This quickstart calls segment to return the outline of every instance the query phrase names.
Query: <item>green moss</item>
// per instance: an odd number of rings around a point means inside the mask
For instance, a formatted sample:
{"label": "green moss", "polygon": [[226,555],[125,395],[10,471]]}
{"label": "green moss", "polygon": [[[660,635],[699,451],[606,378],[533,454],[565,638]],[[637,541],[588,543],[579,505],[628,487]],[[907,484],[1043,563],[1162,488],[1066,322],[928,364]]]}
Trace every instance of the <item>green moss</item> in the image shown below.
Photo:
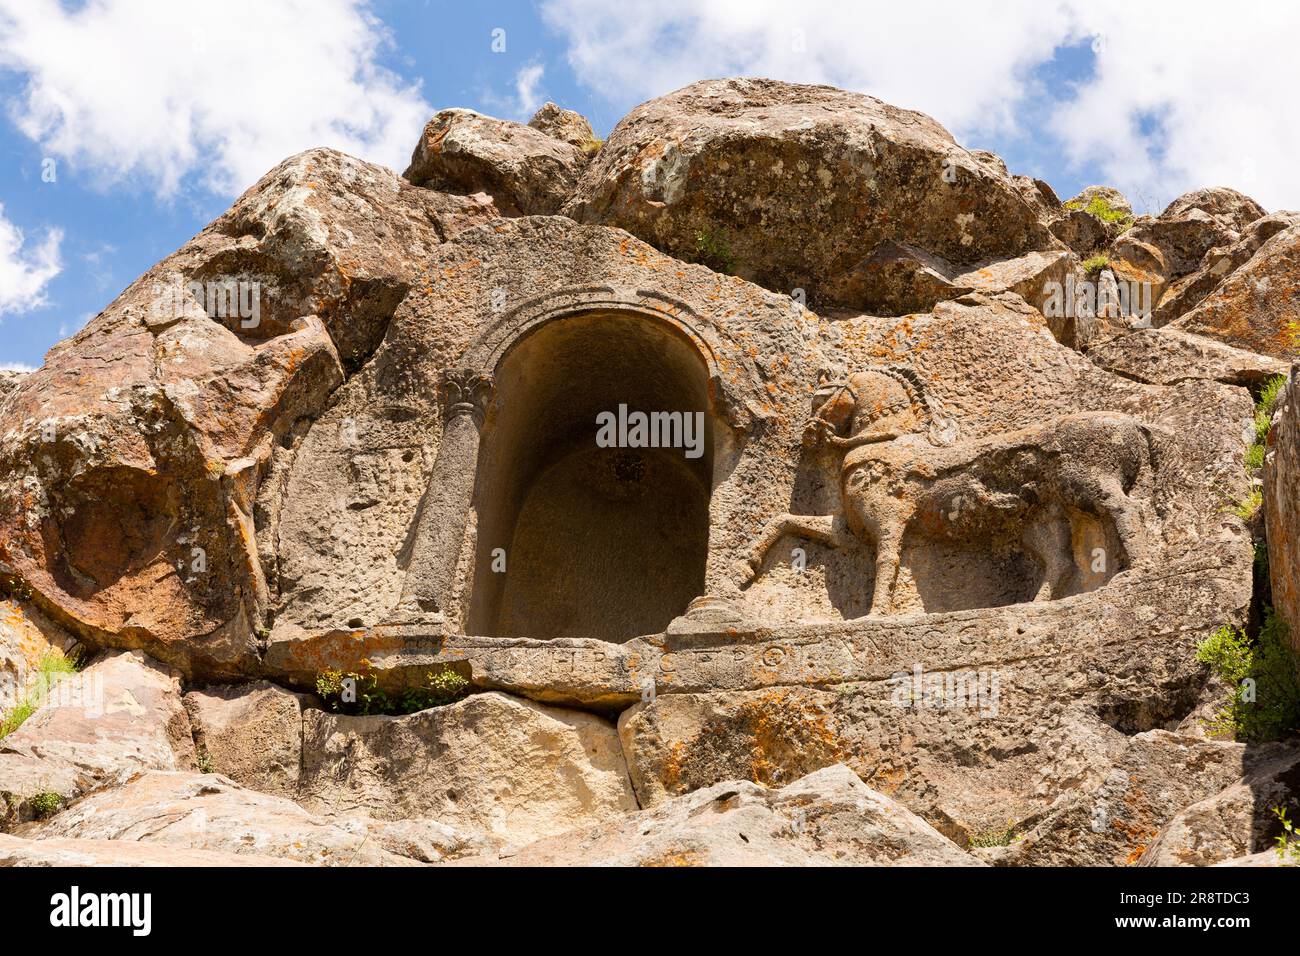
{"label": "green moss", "polygon": [[317,677],[316,692],[331,711],[354,715],[402,715],[453,703],[466,697],[470,691],[469,680],[454,670],[444,669],[428,672],[421,686],[391,692],[380,689],[373,674],[327,670]]}
{"label": "green moss", "polygon": [[1297,677],[1297,662],[1287,637],[1286,624],[1268,607],[1259,634],[1253,641],[1242,631],[1226,626],[1217,630],[1197,647],[1197,660],[1210,666],[1211,670],[1232,688],[1232,696],[1212,722],[1212,729],[1243,741],[1262,742],[1276,739],[1300,726],[1300,681]]}

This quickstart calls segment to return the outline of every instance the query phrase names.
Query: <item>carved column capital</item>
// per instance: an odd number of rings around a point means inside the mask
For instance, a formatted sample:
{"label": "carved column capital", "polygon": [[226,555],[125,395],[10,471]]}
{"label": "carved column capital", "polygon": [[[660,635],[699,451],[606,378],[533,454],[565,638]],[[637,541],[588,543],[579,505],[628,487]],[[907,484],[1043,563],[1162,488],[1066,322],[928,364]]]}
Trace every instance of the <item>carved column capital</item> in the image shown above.
{"label": "carved column capital", "polygon": [[446,417],[450,420],[462,415],[471,415],[477,424],[481,424],[495,386],[495,380],[492,374],[476,369],[463,367],[444,370],[443,376],[446,399]]}

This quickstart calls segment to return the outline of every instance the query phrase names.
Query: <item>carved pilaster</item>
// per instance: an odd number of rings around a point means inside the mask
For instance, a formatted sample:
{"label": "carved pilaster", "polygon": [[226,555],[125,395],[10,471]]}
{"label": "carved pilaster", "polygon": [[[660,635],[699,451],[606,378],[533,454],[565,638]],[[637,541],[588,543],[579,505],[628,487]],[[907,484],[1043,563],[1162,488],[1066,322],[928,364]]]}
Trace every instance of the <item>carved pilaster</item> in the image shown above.
{"label": "carved pilaster", "polygon": [[443,372],[445,422],[443,434],[428,487],[422,499],[413,546],[398,610],[398,618],[432,624],[443,623],[454,584],[455,569],[461,551],[474,485],[481,430],[495,384],[491,374],[474,368],[456,368]]}

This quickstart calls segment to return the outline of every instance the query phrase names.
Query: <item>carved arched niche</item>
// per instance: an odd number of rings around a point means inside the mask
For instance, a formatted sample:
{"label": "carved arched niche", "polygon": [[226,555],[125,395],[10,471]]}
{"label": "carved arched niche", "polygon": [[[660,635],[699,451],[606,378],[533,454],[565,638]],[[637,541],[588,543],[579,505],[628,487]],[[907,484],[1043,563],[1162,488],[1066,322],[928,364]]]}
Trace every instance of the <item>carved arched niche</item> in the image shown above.
{"label": "carved arched niche", "polygon": [[[720,602],[706,598],[715,570],[709,545],[713,488],[739,457],[739,436],[757,417],[747,378],[723,376],[710,329],[679,305],[653,296],[597,289],[545,297],[488,326],[464,355],[463,365],[446,373],[447,428],[417,525],[402,601],[403,619],[434,621],[472,635],[534,638],[589,637],[618,642],[661,631],[688,611],[717,615]],[[681,413],[703,426],[690,456],[685,448],[598,447],[598,414],[630,412]]]}

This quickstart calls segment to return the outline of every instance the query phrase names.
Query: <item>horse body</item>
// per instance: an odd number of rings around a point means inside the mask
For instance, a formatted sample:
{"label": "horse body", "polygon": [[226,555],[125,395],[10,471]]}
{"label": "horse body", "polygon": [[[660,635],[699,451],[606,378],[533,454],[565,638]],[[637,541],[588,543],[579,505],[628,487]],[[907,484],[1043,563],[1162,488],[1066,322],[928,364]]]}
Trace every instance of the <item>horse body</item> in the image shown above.
{"label": "horse body", "polygon": [[[846,450],[840,478],[842,516],[780,515],[767,524],[750,558],[750,571],[756,574],[767,551],[786,533],[796,533],[842,547],[850,534],[876,551],[872,615],[887,614],[892,610],[904,538],[913,531],[928,539],[983,540],[998,530],[1019,529],[1022,546],[1045,570],[1039,597],[1058,597],[1073,566],[1067,511],[1079,511],[1109,520],[1129,566],[1145,558],[1144,533],[1136,503],[1128,494],[1152,459],[1147,428],[1130,416],[1111,412],[1076,413],[1025,429],[938,448],[915,431],[920,416],[911,408],[900,408],[893,384],[866,388],[871,371],[819,393],[820,406],[806,433],[812,442],[827,441]],[[896,435],[899,424],[909,429]]]}

